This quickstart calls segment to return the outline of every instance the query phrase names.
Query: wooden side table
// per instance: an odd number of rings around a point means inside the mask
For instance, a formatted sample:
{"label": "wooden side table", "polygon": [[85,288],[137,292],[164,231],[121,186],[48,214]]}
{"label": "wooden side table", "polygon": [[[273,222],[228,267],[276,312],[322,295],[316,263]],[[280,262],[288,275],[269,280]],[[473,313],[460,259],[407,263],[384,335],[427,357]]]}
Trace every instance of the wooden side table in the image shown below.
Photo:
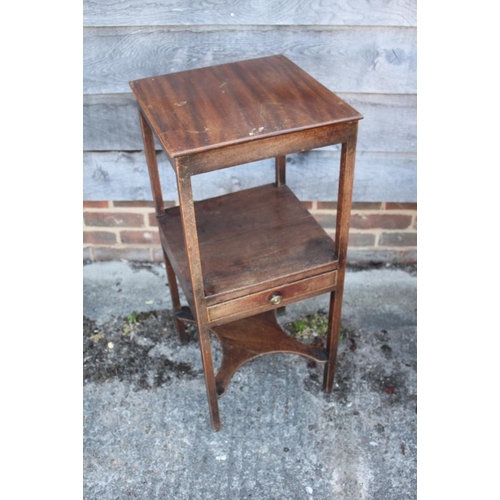
{"label": "wooden side table", "polygon": [[[214,430],[221,429],[218,398],[224,394],[232,376],[242,364],[261,355],[282,352],[302,355],[324,364],[324,391],[332,391],[339,335],[351,205],[358,120],[362,118],[360,114],[284,56],[273,56],[142,79],[130,83],[140,109],[140,120],[156,212],[180,342],[186,342],[185,322],[192,321],[197,323],[211,419]],[[338,143],[342,143],[335,242],[331,239],[286,185],[286,155]],[[194,203],[190,176],[272,157],[276,158],[276,182]],[[276,320],[275,308],[330,291],[330,310],[326,349],[303,344],[286,335]],[[164,208],[153,138],[154,131],[176,173],[180,207]],[[211,351],[210,330],[222,344],[223,356],[220,370],[215,375]],[[185,294],[190,308],[180,306],[176,276]]]}

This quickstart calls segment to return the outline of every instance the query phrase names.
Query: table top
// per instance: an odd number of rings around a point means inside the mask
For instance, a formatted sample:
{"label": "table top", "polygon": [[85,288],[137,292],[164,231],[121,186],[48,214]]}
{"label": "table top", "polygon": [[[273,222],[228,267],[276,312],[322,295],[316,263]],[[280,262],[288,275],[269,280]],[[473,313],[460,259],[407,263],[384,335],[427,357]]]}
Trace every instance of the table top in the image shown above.
{"label": "table top", "polygon": [[142,110],[166,151],[173,158],[212,150],[227,146],[254,141],[259,139],[343,122],[359,120],[363,117],[354,109],[283,55],[272,56],[152,77],[129,82]]}

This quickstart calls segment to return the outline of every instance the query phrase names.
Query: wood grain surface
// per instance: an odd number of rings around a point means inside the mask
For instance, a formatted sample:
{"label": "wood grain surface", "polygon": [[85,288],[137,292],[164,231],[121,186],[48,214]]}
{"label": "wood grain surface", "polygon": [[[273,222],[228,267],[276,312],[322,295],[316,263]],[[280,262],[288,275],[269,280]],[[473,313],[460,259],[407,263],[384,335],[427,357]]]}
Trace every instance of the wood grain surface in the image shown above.
{"label": "wood grain surface", "polygon": [[[144,157],[134,152],[143,150],[136,107],[127,82],[133,79],[282,52],[364,115],[358,138],[358,156],[354,197],[356,201],[384,200],[391,201],[416,201],[416,28],[416,0],[273,0],[255,2],[216,0],[158,0],[153,3],[134,0],[84,0],[84,93],[84,150],[93,152],[84,154],[84,199],[151,199]],[[321,175],[331,172],[331,165],[338,166],[338,153],[324,154],[292,155],[287,164],[290,180],[301,199],[332,199],[331,191],[316,181],[305,180],[299,186],[295,181],[304,168]],[[198,186],[194,177],[195,194],[202,197],[209,193],[221,194],[258,184],[257,175],[266,175],[271,161],[262,161],[256,170],[245,173],[243,168],[237,167],[202,176],[205,185]],[[177,197],[172,187],[172,172],[164,169],[164,156],[159,155],[161,170],[167,178],[165,199]]]}
{"label": "wood grain surface", "polygon": [[84,26],[129,26],[162,25],[309,25],[321,25],[416,26],[416,0],[274,0],[260,1],[234,0],[230,2],[225,0],[156,0],[154,4],[140,0],[84,0]]}
{"label": "wood grain surface", "polygon": [[[309,212],[298,200],[287,186],[276,188],[273,183],[262,186],[198,202],[195,206],[198,240],[203,272],[203,288],[209,306],[309,277],[336,269],[336,262],[332,240]],[[162,240],[172,265],[187,295],[190,294],[188,265],[182,233],[179,207],[171,207],[158,220]]]}
{"label": "wood grain surface", "polygon": [[205,152],[242,143],[251,143],[284,134],[362,119],[362,115],[313,78],[283,55],[253,59],[131,81],[130,85],[141,109],[166,152],[172,158]]}
{"label": "wood grain surface", "polygon": [[299,36],[295,27],[283,26],[247,27],[243,26],[225,27],[210,26],[202,27],[191,26],[188,30],[182,26],[172,27],[161,27],[85,28],[84,33],[84,93],[129,93],[128,81],[152,76],[281,53],[288,57],[320,82],[335,92],[364,93],[396,93],[411,94],[416,92],[416,29],[404,27],[301,27]]}
{"label": "wood grain surface", "polygon": [[[322,293],[327,293],[335,288],[337,280],[337,271],[332,271],[296,281],[288,282],[289,280],[281,285],[272,287],[260,292],[254,293],[218,304],[213,305],[208,307],[208,312],[210,323],[216,325],[223,324],[247,317],[253,314],[283,307],[292,303],[309,298]],[[270,305],[270,298],[274,293],[282,297],[280,305]]]}
{"label": "wood grain surface", "polygon": [[[282,54],[131,81],[130,85],[139,106],[141,127],[162,248],[182,287],[197,325],[212,427],[217,431],[222,427],[217,397],[223,394],[234,370],[256,354],[246,346],[267,350],[272,336],[261,335],[262,344],[253,334],[242,343],[240,337],[229,334],[229,343],[222,336],[223,360],[220,372],[215,376],[211,349],[210,326],[226,324],[327,292],[331,292],[324,377],[324,390],[331,393],[336,365],[353,188],[358,124],[363,116]],[[336,230],[333,240],[285,183],[286,156],[341,143],[337,198]],[[275,160],[275,182],[195,202],[192,177],[242,164],[252,170],[252,161],[270,159]],[[153,130],[175,172],[180,205],[165,209],[153,135]],[[275,346],[280,350],[290,341],[284,332],[274,332]]]}
{"label": "wood grain surface", "polygon": [[263,355],[277,353],[285,353],[296,354],[310,358],[319,363],[323,363],[328,359],[326,349],[322,347],[307,345],[296,340],[285,333],[277,321],[274,311],[269,311],[248,319],[244,319],[229,325],[211,327],[212,330],[221,343],[223,355],[221,364],[216,377],[217,393],[219,397],[224,395],[231,379],[237,369],[250,360]]}

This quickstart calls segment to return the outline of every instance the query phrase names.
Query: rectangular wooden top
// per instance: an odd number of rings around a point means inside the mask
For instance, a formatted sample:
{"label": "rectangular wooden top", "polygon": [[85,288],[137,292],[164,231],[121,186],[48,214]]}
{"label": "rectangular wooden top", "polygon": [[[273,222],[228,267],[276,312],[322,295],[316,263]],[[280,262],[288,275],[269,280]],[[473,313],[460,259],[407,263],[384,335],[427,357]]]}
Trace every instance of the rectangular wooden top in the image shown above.
{"label": "rectangular wooden top", "polygon": [[350,121],[356,121],[362,118],[359,113],[283,55],[272,56],[158,76],[132,81],[130,85],[142,110],[164,148],[171,158],[208,151],[231,145],[250,142],[287,133]]}

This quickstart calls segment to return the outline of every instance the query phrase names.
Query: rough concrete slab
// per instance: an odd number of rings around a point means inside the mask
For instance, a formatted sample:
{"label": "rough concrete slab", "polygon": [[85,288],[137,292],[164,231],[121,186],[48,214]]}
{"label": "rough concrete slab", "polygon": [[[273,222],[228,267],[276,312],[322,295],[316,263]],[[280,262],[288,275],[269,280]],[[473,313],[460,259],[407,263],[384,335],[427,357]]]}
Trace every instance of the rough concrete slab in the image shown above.
{"label": "rough concrete slab", "polygon": [[133,311],[140,312],[171,308],[171,300],[164,265],[153,263],[100,262],[83,266],[84,286],[84,298],[83,307],[84,315],[100,323],[107,321],[114,317],[125,316]]}
{"label": "rough concrete slab", "polygon": [[[103,360],[114,355],[107,345],[114,340],[117,350],[125,331],[130,336],[125,318],[133,311],[160,311],[136,325],[136,337],[131,346],[142,346],[151,361],[142,371],[150,383],[141,388],[133,379],[111,375],[105,380],[89,379],[84,388],[84,430],[85,498],[206,499],[414,499],[416,494],[416,278],[401,270],[370,270],[347,273],[343,324],[347,329],[345,339],[341,341],[336,389],[330,396],[321,391],[322,369],[299,357],[290,355],[267,356],[245,365],[235,376],[225,397],[220,400],[223,429],[216,434],[211,430],[196,334],[186,346],[178,346],[169,313],[170,301],[163,268],[158,265],[137,266],[124,263],[102,263],[84,266],[84,313],[95,321],[95,334],[104,336],[95,346]],[[285,325],[296,318],[327,307],[327,295],[290,306],[280,320]],[[213,341],[215,365],[220,363],[220,349]],[[158,337],[148,337],[148,327],[163,331]],[[160,370],[162,383],[154,385]]]}

